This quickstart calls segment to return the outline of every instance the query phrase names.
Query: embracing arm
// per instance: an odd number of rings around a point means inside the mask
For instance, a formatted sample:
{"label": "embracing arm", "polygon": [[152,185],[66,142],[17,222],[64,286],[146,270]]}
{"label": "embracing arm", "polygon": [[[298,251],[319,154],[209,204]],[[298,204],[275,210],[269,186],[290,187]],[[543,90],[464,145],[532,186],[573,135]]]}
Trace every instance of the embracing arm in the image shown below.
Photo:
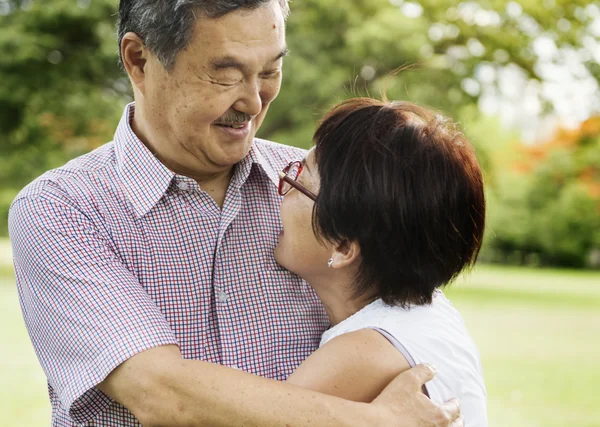
{"label": "embracing arm", "polygon": [[420,393],[421,385],[433,378],[434,372],[428,367],[421,365],[397,376],[371,404],[358,403],[280,382],[270,380],[218,365],[200,361],[182,359],[176,346],[164,346],[143,352],[133,357],[114,370],[98,388],[130,410],[146,426],[374,426],[393,426],[402,427],[425,426],[462,426],[458,405],[455,401],[438,407]]}
{"label": "embracing arm", "polygon": [[146,426],[302,426],[315,425],[324,426],[369,425],[377,415],[372,408],[336,398],[324,399],[321,394],[218,365],[200,361],[183,359],[177,346],[162,346],[138,354],[125,362],[110,374],[97,388],[126,407]]}

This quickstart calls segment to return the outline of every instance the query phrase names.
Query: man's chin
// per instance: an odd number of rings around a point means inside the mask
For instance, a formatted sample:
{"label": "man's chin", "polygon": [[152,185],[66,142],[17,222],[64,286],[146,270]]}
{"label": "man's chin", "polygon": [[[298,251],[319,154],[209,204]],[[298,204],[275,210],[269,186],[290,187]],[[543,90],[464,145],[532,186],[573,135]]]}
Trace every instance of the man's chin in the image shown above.
{"label": "man's chin", "polygon": [[222,151],[221,156],[221,161],[223,166],[228,166],[234,165],[238,163],[247,157],[252,147],[253,139],[249,139],[235,144],[226,145],[221,147]]}
{"label": "man's chin", "polygon": [[244,160],[248,156],[249,150],[245,150],[238,152],[230,152],[232,151],[227,152],[219,153],[219,155],[212,158],[212,162],[216,165],[223,168],[227,168],[232,167]]}

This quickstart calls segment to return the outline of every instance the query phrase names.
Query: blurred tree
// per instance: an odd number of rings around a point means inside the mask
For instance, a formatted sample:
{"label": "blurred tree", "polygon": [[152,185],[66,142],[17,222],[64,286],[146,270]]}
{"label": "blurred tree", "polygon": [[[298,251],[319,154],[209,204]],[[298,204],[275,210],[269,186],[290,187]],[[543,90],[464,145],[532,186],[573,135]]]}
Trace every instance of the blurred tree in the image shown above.
{"label": "blurred tree", "polygon": [[505,170],[502,176],[496,177],[503,183],[493,192],[490,203],[489,232],[487,244],[497,261],[521,263],[535,262],[543,264],[581,267],[586,265],[592,252],[600,248],[600,117],[594,117],[584,122],[577,129],[559,129],[552,139],[541,144],[517,146],[518,158],[512,171]]}
{"label": "blurred tree", "polygon": [[55,167],[110,140],[122,109],[123,99],[129,91],[129,86],[117,64],[114,24],[114,13],[118,2],[106,0],[56,0],[36,1],[0,0],[0,115],[0,218],[0,234],[6,234],[6,217],[8,206],[17,190],[45,170]]}
{"label": "blurred tree", "polygon": [[60,164],[65,160],[87,151],[109,140],[122,108],[120,100],[130,90],[117,64],[114,36],[114,22],[115,1],[53,0],[43,2],[13,1],[0,1],[0,124],[0,180],[10,186],[21,186],[45,169]]}
{"label": "blurred tree", "polygon": [[[523,0],[519,1],[487,0],[457,2],[453,0],[422,0],[418,2],[398,0],[368,0],[345,2],[334,0],[305,0],[293,4],[288,27],[288,41],[292,54],[286,61],[283,95],[277,99],[263,127],[262,134],[286,143],[308,147],[316,119],[333,103],[350,95],[370,92],[375,95],[387,88],[390,98],[411,100],[432,106],[459,118],[463,106],[475,103],[485,88],[501,97],[500,81],[501,71],[509,67],[520,71],[524,78],[543,80],[548,78],[545,66],[549,60],[536,46],[542,35],[551,41],[556,49],[552,62],[579,61],[589,75],[600,81],[599,67],[589,48],[595,43],[600,51],[599,33],[594,29],[600,13],[600,8],[586,0]],[[553,108],[551,101],[540,95],[548,110]],[[393,70],[407,67],[395,77],[388,76]]]}

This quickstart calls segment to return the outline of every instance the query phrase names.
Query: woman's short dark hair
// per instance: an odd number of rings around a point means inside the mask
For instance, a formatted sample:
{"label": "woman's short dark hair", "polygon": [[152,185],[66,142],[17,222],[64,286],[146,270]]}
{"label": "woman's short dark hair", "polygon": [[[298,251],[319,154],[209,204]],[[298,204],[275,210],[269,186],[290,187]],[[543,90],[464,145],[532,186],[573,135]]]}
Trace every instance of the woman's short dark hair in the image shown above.
{"label": "woman's short dark hair", "polygon": [[320,189],[314,212],[313,225],[316,235],[331,242],[357,241],[360,246],[362,259],[355,285],[356,296],[374,293],[374,297],[392,305],[430,304],[434,290],[449,283],[465,268],[475,263],[481,246],[485,223],[485,200],[482,173],[472,145],[450,120],[429,110],[407,102],[389,102],[366,98],[357,98],[340,103],[327,113],[315,134],[315,158],[320,176]]}

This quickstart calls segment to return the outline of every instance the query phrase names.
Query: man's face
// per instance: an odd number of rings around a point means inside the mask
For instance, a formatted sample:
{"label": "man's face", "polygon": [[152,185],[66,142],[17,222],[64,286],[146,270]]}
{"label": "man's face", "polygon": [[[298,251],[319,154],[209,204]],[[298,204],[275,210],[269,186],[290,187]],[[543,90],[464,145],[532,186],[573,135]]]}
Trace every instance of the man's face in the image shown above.
{"label": "man's face", "polygon": [[214,19],[199,16],[192,41],[189,46],[178,54],[174,68],[167,73],[154,55],[150,55],[145,68],[143,96],[140,105],[145,125],[144,133],[151,147],[162,160],[179,173],[188,175],[217,173],[227,169],[244,158],[250,149],[254,137],[264,118],[270,104],[279,92],[282,78],[282,58],[286,51],[284,20],[281,9],[276,0],[253,10],[236,10],[220,18]]}

